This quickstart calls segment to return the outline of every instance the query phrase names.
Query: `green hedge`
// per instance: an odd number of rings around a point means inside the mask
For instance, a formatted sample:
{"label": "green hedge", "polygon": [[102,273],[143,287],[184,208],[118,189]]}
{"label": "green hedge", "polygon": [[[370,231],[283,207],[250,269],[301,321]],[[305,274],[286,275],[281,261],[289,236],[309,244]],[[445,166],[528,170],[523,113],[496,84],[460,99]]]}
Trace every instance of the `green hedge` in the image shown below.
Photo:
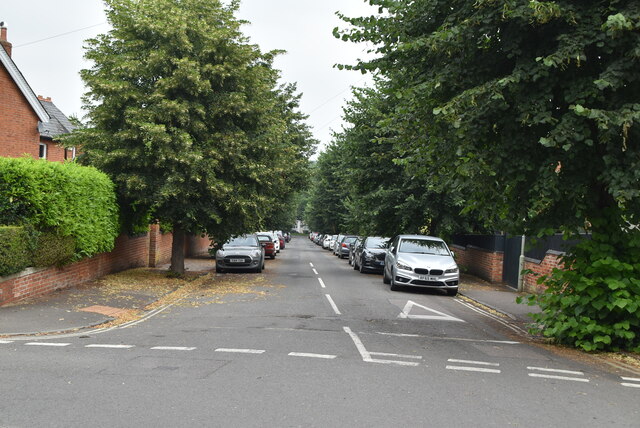
{"label": "green hedge", "polygon": [[51,232],[60,236],[73,238],[75,249],[74,259],[92,256],[98,253],[111,251],[119,231],[118,220],[118,211],[114,186],[108,176],[92,167],[81,166],[72,162],[57,163],[27,158],[0,158],[0,224],[11,225],[29,224],[39,231]]}
{"label": "green hedge", "polygon": [[35,248],[32,256],[33,266],[37,267],[60,266],[68,263],[74,259],[76,246],[74,238],[69,236],[62,236],[55,233],[47,232],[38,234],[35,240]]}
{"label": "green hedge", "polygon": [[0,276],[4,276],[19,272],[31,265],[31,253],[29,244],[30,240],[25,228],[14,226],[0,226],[0,241],[3,245],[0,245]]}

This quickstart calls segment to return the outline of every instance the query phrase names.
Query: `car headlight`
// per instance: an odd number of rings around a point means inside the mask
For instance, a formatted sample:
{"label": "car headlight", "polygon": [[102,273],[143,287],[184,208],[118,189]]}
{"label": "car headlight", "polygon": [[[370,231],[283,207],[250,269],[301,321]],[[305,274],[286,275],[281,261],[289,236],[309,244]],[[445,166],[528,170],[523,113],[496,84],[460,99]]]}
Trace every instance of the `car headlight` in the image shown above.
{"label": "car headlight", "polygon": [[396,264],[398,269],[409,271],[412,271],[412,268],[409,266],[401,262],[397,262],[397,264]]}
{"label": "car headlight", "polygon": [[450,273],[458,273],[458,268],[456,267],[454,268],[452,268],[445,270],[445,273],[449,274]]}
{"label": "car headlight", "polygon": [[216,253],[216,258],[219,259],[223,259],[224,257],[224,251],[222,250],[218,250]]}
{"label": "car headlight", "polygon": [[255,251],[253,252],[252,253],[252,257],[255,258],[259,258],[261,255],[261,251]]}

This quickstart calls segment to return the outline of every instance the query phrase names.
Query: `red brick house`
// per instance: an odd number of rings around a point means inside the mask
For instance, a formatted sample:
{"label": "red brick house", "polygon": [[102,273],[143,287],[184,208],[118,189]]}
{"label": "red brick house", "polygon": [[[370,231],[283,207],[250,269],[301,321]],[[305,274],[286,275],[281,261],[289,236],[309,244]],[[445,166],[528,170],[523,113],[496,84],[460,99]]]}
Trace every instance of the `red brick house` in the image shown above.
{"label": "red brick house", "polygon": [[74,127],[65,115],[52,103],[50,98],[44,98],[35,94],[18,68],[11,58],[12,46],[7,39],[7,31],[6,27],[0,27],[0,34],[0,103],[0,156],[9,157],[20,157],[26,154],[34,158],[40,158],[55,161],[61,161],[75,158],[75,150],[66,150],[54,141],[57,136],[70,132]]}

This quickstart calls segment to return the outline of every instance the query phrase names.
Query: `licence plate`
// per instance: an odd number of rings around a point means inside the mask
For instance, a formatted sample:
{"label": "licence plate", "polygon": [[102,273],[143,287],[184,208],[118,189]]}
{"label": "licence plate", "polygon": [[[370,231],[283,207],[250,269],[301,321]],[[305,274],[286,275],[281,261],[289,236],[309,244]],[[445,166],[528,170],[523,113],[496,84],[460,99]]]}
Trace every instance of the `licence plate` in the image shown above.
{"label": "licence plate", "polygon": [[419,276],[420,281],[421,280],[428,281],[437,281],[438,279],[438,277],[430,276],[422,276],[423,275]]}
{"label": "licence plate", "polygon": [[246,261],[243,259],[232,259],[234,258],[230,259],[230,263],[243,263]]}

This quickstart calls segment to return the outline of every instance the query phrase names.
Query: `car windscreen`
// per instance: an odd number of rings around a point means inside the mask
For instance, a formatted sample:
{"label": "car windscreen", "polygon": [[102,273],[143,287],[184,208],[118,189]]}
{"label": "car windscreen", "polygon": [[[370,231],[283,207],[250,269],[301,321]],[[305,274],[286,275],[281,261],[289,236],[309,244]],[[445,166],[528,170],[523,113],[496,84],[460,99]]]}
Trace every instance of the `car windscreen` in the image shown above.
{"label": "car windscreen", "polygon": [[240,246],[258,246],[258,242],[257,242],[255,237],[253,236],[241,236],[233,238],[226,243],[225,246],[229,247]]}
{"label": "car windscreen", "polygon": [[404,253],[422,254],[445,255],[450,255],[450,254],[444,242],[435,240],[423,239],[402,239],[399,248],[399,252]]}
{"label": "car windscreen", "polygon": [[346,237],[343,241],[343,242],[348,243],[350,244],[355,242],[357,239],[357,237]]}
{"label": "car windscreen", "polygon": [[266,235],[257,235],[259,240],[259,241],[264,242],[272,242],[272,238]]}
{"label": "car windscreen", "polygon": [[369,237],[366,241],[366,247],[370,249],[375,249],[377,248],[382,249],[386,249],[387,247],[388,240],[387,238],[377,237]]}

